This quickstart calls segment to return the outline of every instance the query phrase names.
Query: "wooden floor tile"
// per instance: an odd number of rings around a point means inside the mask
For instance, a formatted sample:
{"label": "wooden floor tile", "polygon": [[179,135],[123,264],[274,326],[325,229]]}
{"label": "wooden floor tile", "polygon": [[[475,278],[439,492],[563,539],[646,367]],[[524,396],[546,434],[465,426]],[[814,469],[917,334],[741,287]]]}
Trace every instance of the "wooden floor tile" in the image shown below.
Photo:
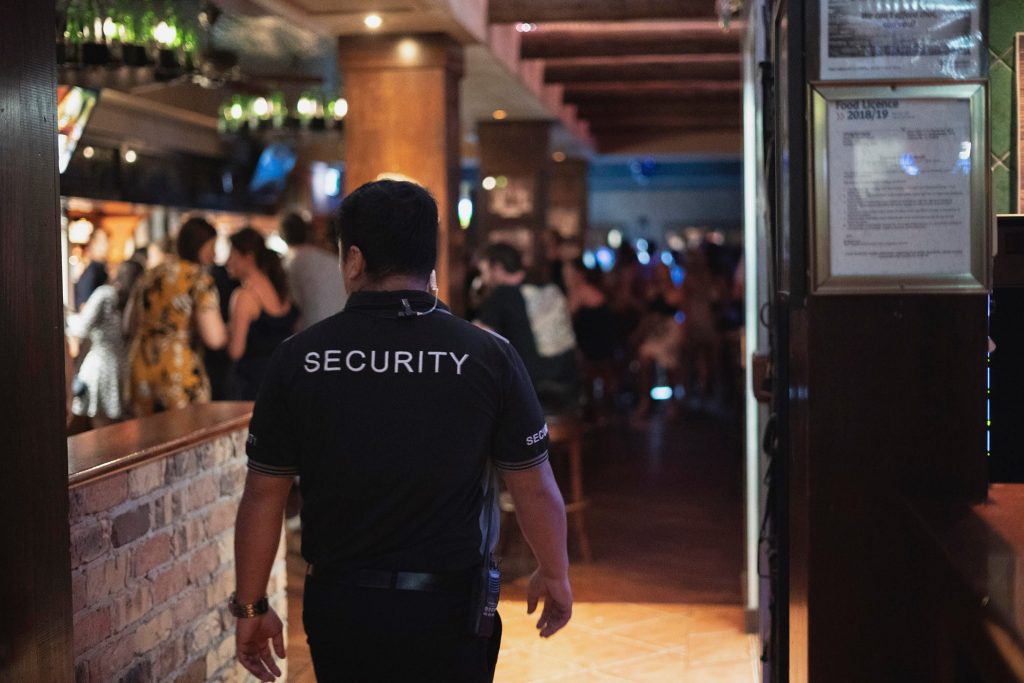
{"label": "wooden floor tile", "polygon": [[686,642],[687,661],[691,667],[727,662],[749,662],[750,656],[749,637],[743,633],[734,631],[722,631],[724,632],[690,633]]}
{"label": "wooden floor tile", "polygon": [[625,663],[603,668],[602,672],[623,678],[634,683],[643,683],[650,682],[665,683],[683,681],[686,674],[685,650],[680,648],[659,651],[652,655]]}

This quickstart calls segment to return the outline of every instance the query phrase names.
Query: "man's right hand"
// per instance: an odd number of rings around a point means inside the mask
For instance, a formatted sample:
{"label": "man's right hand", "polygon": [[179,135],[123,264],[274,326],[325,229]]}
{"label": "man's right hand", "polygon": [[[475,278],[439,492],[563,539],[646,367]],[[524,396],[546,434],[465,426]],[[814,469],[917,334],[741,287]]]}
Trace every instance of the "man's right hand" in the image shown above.
{"label": "man's right hand", "polygon": [[540,598],[544,599],[542,613],[537,623],[537,627],[540,631],[540,636],[545,638],[549,637],[565,626],[571,618],[573,600],[571,587],[567,575],[557,578],[546,577],[539,569],[534,572],[529,581],[527,592],[527,614],[533,614]]}
{"label": "man's right hand", "polygon": [[271,652],[271,642],[278,658],[285,658],[286,653],[283,637],[283,624],[273,609],[269,611],[259,616],[250,618],[241,618],[237,619],[236,636],[237,657],[244,667],[262,681],[272,682],[282,673],[277,665]]}

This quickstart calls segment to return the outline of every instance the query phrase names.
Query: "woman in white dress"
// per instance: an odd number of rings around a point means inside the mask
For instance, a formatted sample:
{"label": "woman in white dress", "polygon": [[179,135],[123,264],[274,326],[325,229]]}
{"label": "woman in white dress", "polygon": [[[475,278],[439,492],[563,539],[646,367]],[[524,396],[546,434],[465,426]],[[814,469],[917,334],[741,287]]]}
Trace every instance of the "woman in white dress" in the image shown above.
{"label": "woman in white dress", "polygon": [[75,393],[72,403],[72,412],[76,415],[89,417],[94,428],[123,419],[125,415],[124,384],[127,355],[122,323],[122,314],[132,286],[141,272],[141,267],[137,262],[125,261],[119,268],[115,282],[98,287],[89,297],[81,311],[67,315],[67,331],[70,336],[89,340],[89,348],[78,370],[74,384]]}

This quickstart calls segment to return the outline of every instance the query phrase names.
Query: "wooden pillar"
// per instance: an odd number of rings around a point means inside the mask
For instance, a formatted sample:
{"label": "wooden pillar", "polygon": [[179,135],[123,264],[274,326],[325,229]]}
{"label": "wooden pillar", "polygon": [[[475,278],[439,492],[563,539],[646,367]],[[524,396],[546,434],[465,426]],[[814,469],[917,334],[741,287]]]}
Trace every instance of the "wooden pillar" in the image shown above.
{"label": "wooden pillar", "polygon": [[584,159],[565,159],[551,164],[549,171],[549,183],[547,217],[547,227],[555,229],[564,237],[581,247],[588,223],[588,162]]}
{"label": "wooden pillar", "polygon": [[539,236],[547,227],[549,169],[551,165],[549,146],[551,123],[547,121],[490,121],[478,123],[480,174],[481,179],[494,178],[496,183],[492,188],[485,184],[480,191],[478,210],[484,243],[497,240],[510,242],[522,250],[529,266],[541,263],[543,256],[543,245]]}
{"label": "wooden pillar", "polygon": [[64,434],[65,403],[56,122],[56,68],[54,50],[55,4],[43,2],[7,3],[0,27],[0,181],[0,444],[0,546],[3,550],[0,574],[0,681],[70,681],[73,677],[66,440]]}
{"label": "wooden pillar", "polygon": [[463,310],[464,236],[456,216],[460,172],[459,117],[459,84],[463,66],[462,48],[448,37],[439,35],[419,35],[410,37],[374,36],[339,39],[339,57],[349,109],[345,122],[346,148],[345,184],[348,192],[384,174],[403,176],[416,181],[431,191],[438,203],[441,223],[439,236],[438,273],[439,295],[457,312]]}

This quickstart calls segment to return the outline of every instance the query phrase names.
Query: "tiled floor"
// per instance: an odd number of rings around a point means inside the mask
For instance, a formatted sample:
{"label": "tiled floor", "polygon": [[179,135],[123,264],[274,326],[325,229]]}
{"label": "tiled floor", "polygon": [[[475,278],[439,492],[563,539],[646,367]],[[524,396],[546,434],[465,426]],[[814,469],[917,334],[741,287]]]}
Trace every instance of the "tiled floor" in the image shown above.
{"label": "tiled floor", "polygon": [[[535,681],[654,681],[670,683],[753,683],[759,679],[756,640],[744,634],[740,587],[742,564],[742,509],[740,467],[733,429],[708,418],[692,418],[667,425],[655,420],[643,431],[609,427],[591,435],[586,452],[585,483],[591,502],[587,520],[595,562],[588,565],[574,564],[571,575],[576,601],[573,619],[568,627],[547,641],[536,636],[535,617],[526,615],[524,597],[528,549],[514,532],[509,540],[501,605],[504,632],[495,683],[531,683]],[[294,556],[290,558],[290,599],[289,682],[308,683],[315,681],[301,626],[302,560]]]}

